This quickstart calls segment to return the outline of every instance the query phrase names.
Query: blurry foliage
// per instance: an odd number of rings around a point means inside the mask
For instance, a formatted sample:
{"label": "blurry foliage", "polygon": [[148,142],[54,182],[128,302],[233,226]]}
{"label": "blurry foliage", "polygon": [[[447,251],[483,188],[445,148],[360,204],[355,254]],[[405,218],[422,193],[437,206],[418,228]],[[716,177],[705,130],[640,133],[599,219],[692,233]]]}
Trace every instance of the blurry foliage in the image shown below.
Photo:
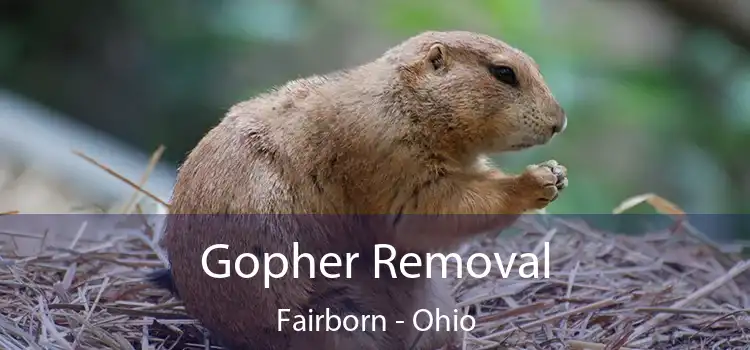
{"label": "blurry foliage", "polygon": [[[565,107],[570,118],[568,132],[548,146],[502,157],[503,165],[519,171],[524,165],[555,157],[570,168],[570,189],[549,210],[558,213],[601,213],[610,211],[621,199],[641,192],[657,192],[693,212],[750,212],[750,167],[745,154],[750,144],[750,69],[747,51],[731,45],[715,33],[689,26],[682,32],[668,64],[618,61],[600,47],[601,33],[574,19],[564,30],[550,31],[544,25],[551,15],[541,0],[487,1],[464,2],[415,0],[411,1],[383,0],[352,16],[370,31],[393,42],[423,30],[464,28],[494,34],[534,56],[555,95]],[[300,74],[294,72],[320,73],[343,62],[334,48],[339,38],[329,39],[323,34],[337,31],[336,8],[344,8],[343,0],[293,1],[110,1],[79,0],[62,3],[37,0],[6,0],[0,4],[0,83],[150,151],[162,142],[168,146],[167,158],[177,163],[230,105]],[[317,46],[325,42],[331,45],[327,50]],[[568,13],[583,18],[586,13]]]}

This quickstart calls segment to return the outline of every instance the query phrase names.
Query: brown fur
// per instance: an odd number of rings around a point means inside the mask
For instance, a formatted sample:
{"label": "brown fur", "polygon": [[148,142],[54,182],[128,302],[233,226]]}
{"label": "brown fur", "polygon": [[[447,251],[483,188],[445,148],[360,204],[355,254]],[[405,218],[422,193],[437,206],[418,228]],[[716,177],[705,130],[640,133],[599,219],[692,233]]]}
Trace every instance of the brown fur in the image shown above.
{"label": "brown fur", "polygon": [[[553,162],[530,166],[521,175],[508,175],[490,166],[485,155],[543,144],[564,127],[565,114],[546,85],[533,59],[497,39],[471,32],[426,32],[405,41],[374,61],[349,70],[298,80],[234,106],[220,123],[203,138],[181,166],[171,202],[172,214],[394,214],[392,220],[379,226],[365,228],[343,219],[334,228],[329,219],[309,219],[280,215],[254,220],[246,216],[224,219],[222,230],[210,231],[210,219],[170,215],[163,243],[169,254],[175,286],[190,313],[236,348],[277,349],[407,349],[417,333],[410,325],[411,312],[430,306],[452,311],[455,303],[441,279],[372,280],[367,259],[374,243],[392,243],[401,253],[445,250],[479,233],[509,224],[503,215],[490,215],[459,220],[454,215],[427,220],[411,214],[517,214],[547,206],[567,184],[566,169]],[[331,280],[288,277],[273,281],[270,289],[264,289],[260,280],[212,279],[203,272],[200,263],[201,252],[214,243],[230,244],[226,259],[245,253],[277,252],[290,256],[293,241],[318,258],[327,252],[360,252],[363,256],[352,279]],[[277,309],[289,307],[305,314],[308,308],[325,308],[384,315],[390,320],[401,318],[407,325],[388,324],[388,334],[275,332]],[[416,349],[434,349],[456,339],[457,333],[426,332]],[[504,83],[489,74],[488,64],[512,66],[520,83],[517,88]]]}

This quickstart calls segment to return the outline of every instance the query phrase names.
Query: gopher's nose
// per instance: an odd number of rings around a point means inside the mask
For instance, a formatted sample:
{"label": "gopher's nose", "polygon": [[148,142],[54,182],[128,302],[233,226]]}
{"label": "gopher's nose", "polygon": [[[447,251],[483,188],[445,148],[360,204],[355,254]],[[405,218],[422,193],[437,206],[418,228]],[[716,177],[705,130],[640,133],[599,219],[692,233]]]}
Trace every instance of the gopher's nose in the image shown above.
{"label": "gopher's nose", "polygon": [[562,119],[562,121],[554,125],[552,130],[552,134],[555,135],[561,133],[566,129],[567,125],[567,117],[564,113],[561,119]]}

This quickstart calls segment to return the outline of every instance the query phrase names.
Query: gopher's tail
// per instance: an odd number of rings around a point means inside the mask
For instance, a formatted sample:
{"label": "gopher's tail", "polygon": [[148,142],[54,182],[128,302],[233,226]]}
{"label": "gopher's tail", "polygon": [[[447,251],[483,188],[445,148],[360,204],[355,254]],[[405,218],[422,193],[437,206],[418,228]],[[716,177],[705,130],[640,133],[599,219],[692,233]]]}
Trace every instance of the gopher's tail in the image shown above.
{"label": "gopher's tail", "polygon": [[148,282],[159,288],[167,290],[175,296],[179,298],[179,295],[175,286],[172,274],[170,268],[164,268],[153,271],[146,276]]}

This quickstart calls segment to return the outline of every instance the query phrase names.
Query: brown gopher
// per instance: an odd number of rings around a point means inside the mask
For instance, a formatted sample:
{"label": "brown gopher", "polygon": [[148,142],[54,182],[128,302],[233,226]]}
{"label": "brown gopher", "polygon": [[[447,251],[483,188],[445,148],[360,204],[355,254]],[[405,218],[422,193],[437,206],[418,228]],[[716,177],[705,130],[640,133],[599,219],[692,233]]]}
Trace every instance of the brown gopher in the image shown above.
{"label": "brown gopher", "polygon": [[[497,39],[472,32],[424,32],[401,43],[370,63],[344,71],[292,81],[282,87],[235,105],[217,126],[207,133],[181,166],[171,202],[171,211],[162,243],[169,256],[171,270],[154,275],[153,280],[169,288],[184,301],[186,310],[233,349],[435,349],[456,341],[457,331],[426,331],[421,334],[410,324],[415,310],[439,308],[443,314],[451,314],[456,304],[442,279],[372,278],[372,245],[390,243],[399,253],[443,251],[477,234],[504,227],[518,214],[547,206],[567,184],[566,169],[553,161],[527,167],[520,175],[510,175],[490,166],[486,155],[544,144],[566,128],[566,114],[549,90],[533,58]],[[326,253],[360,253],[352,278],[310,278],[304,262],[298,279],[289,273],[265,288],[262,279],[212,278],[202,270],[201,255],[210,246],[219,242],[230,246],[212,257],[211,270],[218,271],[216,259],[235,260],[241,253],[280,253],[292,257],[292,242],[296,242],[317,260]],[[295,332],[287,322],[279,331],[278,309],[290,309],[290,315],[329,310],[340,315],[385,315],[389,323],[386,331]],[[391,214],[382,222],[361,224],[370,219],[352,219],[360,214]],[[278,263],[263,267],[279,272]],[[226,216],[188,215],[183,214],[231,214]]]}

